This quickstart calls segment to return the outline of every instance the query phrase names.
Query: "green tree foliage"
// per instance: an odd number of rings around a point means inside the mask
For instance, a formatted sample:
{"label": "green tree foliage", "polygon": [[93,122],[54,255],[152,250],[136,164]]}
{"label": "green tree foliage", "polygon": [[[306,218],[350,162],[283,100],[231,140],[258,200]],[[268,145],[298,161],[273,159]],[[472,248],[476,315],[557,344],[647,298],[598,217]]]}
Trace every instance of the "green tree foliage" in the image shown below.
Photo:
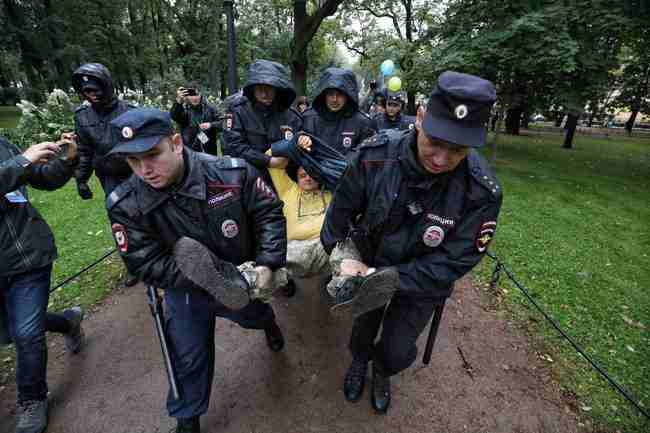
{"label": "green tree foliage", "polygon": [[[187,80],[197,80],[211,93],[224,95],[227,68],[226,25],[221,2],[202,0],[2,0],[0,7],[0,24],[5,30],[0,37],[2,56],[0,60],[0,87],[21,87],[29,100],[43,100],[45,92],[57,88],[69,89],[71,72],[82,63],[92,61],[101,62],[111,70],[117,90],[134,89],[149,91],[162,91],[164,86],[173,87]],[[300,25],[296,27],[293,0],[235,0],[235,6],[238,43],[239,75],[244,76],[248,64],[258,58],[277,60],[296,69],[302,59],[305,72],[310,73],[333,61],[335,54],[334,44],[328,43],[325,32],[317,32],[327,16],[331,15],[342,0],[314,1],[305,2],[305,12]],[[305,58],[296,55],[298,41]],[[296,40],[295,27],[301,31]]]}

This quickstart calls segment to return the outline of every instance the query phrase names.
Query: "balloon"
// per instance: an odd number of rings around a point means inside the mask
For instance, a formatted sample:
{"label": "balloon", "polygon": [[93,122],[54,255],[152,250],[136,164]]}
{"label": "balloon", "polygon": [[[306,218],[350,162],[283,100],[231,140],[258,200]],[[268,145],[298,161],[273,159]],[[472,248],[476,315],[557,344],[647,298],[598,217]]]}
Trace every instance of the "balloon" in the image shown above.
{"label": "balloon", "polygon": [[383,62],[382,63],[380,67],[381,71],[384,75],[390,75],[392,74],[394,70],[394,66],[395,66],[393,61],[388,59]]}
{"label": "balloon", "polygon": [[402,85],[402,81],[399,77],[395,76],[390,79],[388,83],[388,89],[393,92],[397,92],[400,91]]}

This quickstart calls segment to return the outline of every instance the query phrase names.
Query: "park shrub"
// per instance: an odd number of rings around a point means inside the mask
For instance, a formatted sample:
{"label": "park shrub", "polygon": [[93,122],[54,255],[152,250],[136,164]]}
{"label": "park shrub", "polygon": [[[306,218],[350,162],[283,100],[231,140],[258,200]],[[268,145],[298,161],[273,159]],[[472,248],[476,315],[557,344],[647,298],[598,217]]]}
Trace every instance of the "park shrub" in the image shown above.
{"label": "park shrub", "polygon": [[[0,134],[21,148],[25,148],[32,144],[45,141],[55,141],[59,139],[62,132],[74,131],[74,110],[81,103],[77,95],[72,96],[60,89],[54,89],[46,98],[44,103],[36,105],[25,98],[15,105],[20,109],[22,115],[18,124],[15,128],[0,129]],[[138,107],[153,107],[167,111],[171,106],[171,102],[164,99],[163,94],[155,97],[135,91],[128,90],[118,95],[118,97]]]}

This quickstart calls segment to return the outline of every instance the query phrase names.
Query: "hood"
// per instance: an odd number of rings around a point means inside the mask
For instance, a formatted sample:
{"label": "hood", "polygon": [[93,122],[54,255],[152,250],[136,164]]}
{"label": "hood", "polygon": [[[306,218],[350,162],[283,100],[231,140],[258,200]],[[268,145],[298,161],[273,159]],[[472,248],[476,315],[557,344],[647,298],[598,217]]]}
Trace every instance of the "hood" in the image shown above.
{"label": "hood", "polygon": [[325,90],[332,88],[342,91],[348,96],[348,103],[353,107],[353,111],[357,111],[359,106],[358,93],[358,86],[356,78],[353,72],[347,69],[337,68],[332,67],[326,69],[320,77],[312,106],[321,113],[325,106]]}
{"label": "hood", "polygon": [[288,71],[286,67],[279,63],[267,60],[256,60],[249,68],[247,82],[243,89],[243,93],[251,102],[255,101],[254,94],[254,86],[258,84],[264,84],[272,86],[276,88],[276,94],[275,101],[282,111],[289,109],[296,96],[296,92],[290,79]]}
{"label": "hood", "polygon": [[72,75],[72,84],[75,90],[81,95],[81,88],[84,81],[84,76],[89,76],[96,79],[102,83],[105,103],[112,101],[114,95],[114,91],[112,77],[108,69],[103,65],[99,63],[86,63],[75,70]]}

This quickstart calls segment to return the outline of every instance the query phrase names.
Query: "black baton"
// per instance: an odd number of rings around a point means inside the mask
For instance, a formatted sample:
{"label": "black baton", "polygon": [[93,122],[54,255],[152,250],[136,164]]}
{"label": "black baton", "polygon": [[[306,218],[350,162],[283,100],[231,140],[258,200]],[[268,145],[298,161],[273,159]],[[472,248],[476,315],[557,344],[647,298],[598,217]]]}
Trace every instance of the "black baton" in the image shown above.
{"label": "black baton", "polygon": [[148,302],[151,313],[154,319],[154,323],[156,331],[160,344],[166,371],[172,395],[175,400],[179,400],[180,396],[174,371],[167,344],[167,340],[163,328],[163,317],[162,300],[158,293],[157,289],[150,285],[147,285],[147,290]]}
{"label": "black baton", "polygon": [[444,300],[441,304],[436,306],[434,313],[433,319],[430,326],[430,330],[422,360],[423,364],[428,365],[430,361],[433,348],[436,338],[441,319],[445,304]]}

